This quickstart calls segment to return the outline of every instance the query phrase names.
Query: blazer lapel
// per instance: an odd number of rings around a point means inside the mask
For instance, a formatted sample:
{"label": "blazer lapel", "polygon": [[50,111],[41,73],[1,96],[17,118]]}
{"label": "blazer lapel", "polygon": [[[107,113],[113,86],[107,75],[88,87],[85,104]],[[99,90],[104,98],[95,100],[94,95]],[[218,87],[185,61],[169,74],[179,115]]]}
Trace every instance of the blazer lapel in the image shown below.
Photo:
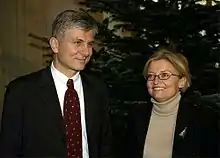
{"label": "blazer lapel", "polygon": [[65,136],[63,120],[62,114],[58,97],[55,86],[53,78],[51,72],[50,67],[47,67],[46,69],[42,71],[41,80],[39,83],[39,97],[43,100],[45,107],[44,105],[44,109],[51,118],[56,125],[54,126],[58,127],[58,129],[60,132],[63,140],[65,141]]}
{"label": "blazer lapel", "polygon": [[[185,98],[185,96],[182,96],[182,98],[180,102],[179,109],[177,115],[176,125],[174,134],[173,151],[173,157],[174,157],[179,154],[178,153],[184,141],[184,139],[187,134],[188,126],[189,124],[192,120],[194,113],[193,107],[194,105],[195,99],[191,98],[191,100],[189,97],[187,101]],[[137,111],[139,111],[136,116],[138,118],[136,122],[137,132],[138,149],[140,154],[139,156],[142,157],[143,155],[144,146],[150,120],[153,104],[149,102],[150,104],[144,106]]]}
{"label": "blazer lapel", "polygon": [[136,125],[135,125],[137,128],[137,143],[139,152],[141,157],[143,156],[143,152],[145,143],[146,136],[148,131],[148,128],[150,120],[152,108],[153,107],[151,103],[146,105],[141,105],[141,106],[138,111],[135,117],[137,118]]}
{"label": "blazer lapel", "polygon": [[[180,149],[184,143],[185,138],[187,134],[187,132],[189,128],[189,124],[191,121],[193,117],[193,109],[192,111],[193,104],[189,101],[183,100],[185,99],[181,99],[177,116],[175,131],[174,136],[173,151],[173,155],[176,155],[182,149]],[[183,98],[183,96],[181,97]]]}

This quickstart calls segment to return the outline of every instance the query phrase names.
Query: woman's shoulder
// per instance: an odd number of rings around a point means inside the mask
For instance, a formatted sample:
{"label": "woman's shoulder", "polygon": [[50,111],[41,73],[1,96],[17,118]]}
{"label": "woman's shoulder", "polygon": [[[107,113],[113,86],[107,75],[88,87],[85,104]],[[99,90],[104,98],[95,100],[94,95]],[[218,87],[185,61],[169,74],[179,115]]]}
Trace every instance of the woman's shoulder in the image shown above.
{"label": "woman's shoulder", "polygon": [[[207,98],[200,94],[200,93],[196,91],[192,92],[192,91],[190,92],[185,93],[187,94],[183,94],[181,101],[181,104],[185,104],[182,106],[186,106],[188,110],[188,113],[192,113],[190,114],[196,119],[194,120],[198,120],[201,122],[205,123],[210,124],[211,121],[212,123],[216,122],[216,124],[219,119],[219,113],[220,111],[217,103],[212,100],[211,98]],[[186,112],[187,114],[187,111]]]}

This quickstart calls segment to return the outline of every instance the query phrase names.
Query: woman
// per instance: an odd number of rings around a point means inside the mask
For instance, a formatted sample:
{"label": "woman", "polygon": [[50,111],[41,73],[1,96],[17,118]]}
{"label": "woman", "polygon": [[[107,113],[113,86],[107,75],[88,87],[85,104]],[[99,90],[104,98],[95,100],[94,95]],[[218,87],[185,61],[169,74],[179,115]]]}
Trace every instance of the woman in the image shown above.
{"label": "woman", "polygon": [[190,87],[191,82],[187,59],[181,54],[168,51],[164,49],[160,49],[152,55],[146,63],[144,69],[143,74],[146,80],[146,84],[148,92],[151,97],[148,105],[144,105],[136,106],[131,115],[131,119],[128,128],[128,143],[129,147],[127,157],[136,158],[161,158],[182,157],[186,158],[191,157],[219,157],[219,147],[218,114],[210,108],[208,106],[198,105],[197,99],[192,95],[188,95],[184,92]]}

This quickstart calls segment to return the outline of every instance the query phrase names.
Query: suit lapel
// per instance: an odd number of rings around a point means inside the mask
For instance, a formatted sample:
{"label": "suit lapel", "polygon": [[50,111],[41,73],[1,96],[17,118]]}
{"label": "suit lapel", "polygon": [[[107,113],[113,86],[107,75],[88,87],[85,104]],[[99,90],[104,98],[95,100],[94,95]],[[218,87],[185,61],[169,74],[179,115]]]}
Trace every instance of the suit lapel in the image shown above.
{"label": "suit lapel", "polygon": [[43,100],[45,107],[44,105],[44,109],[49,116],[54,121],[52,121],[58,129],[60,131],[61,135],[63,138],[63,140],[65,140],[64,133],[63,119],[59,101],[55,86],[53,78],[51,72],[50,67],[47,67],[43,72],[42,70],[41,80],[39,83],[39,97]]}
{"label": "suit lapel", "polygon": [[91,138],[92,131],[93,127],[92,129],[95,113],[95,112],[97,109],[95,108],[97,103],[96,104],[97,97],[93,90],[94,87],[91,86],[92,84],[90,80],[87,75],[85,75],[82,71],[80,74],[82,79],[83,91],[84,95],[85,115],[86,128],[88,139]]}
{"label": "suit lapel", "polygon": [[[44,109],[49,116],[53,121],[61,134],[62,138],[65,143],[65,133],[62,114],[59,101],[54,82],[51,72],[50,67],[48,67],[42,71],[41,78],[39,84],[39,97],[43,100],[44,104]],[[97,110],[95,105],[97,104],[97,95],[95,94],[94,93],[92,85],[92,82],[90,78],[82,72],[80,73],[82,80],[83,90],[84,94],[85,110],[86,130],[87,130],[88,140],[91,138],[90,134],[95,133],[91,130],[96,129],[92,127],[94,123],[94,118],[96,114],[96,110]]]}

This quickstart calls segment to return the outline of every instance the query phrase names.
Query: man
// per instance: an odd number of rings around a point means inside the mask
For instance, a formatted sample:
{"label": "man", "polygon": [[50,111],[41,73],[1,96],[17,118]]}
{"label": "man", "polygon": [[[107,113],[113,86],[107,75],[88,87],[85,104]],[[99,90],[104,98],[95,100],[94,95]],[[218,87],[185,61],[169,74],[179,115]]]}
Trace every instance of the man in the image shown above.
{"label": "man", "polygon": [[2,122],[0,137],[0,157],[52,157],[85,158],[104,158],[111,157],[110,145],[111,137],[109,118],[107,108],[108,104],[105,86],[94,77],[82,71],[91,58],[94,41],[94,37],[97,31],[96,22],[84,12],[78,11],[66,10],[58,15],[54,21],[52,27],[52,36],[49,42],[54,55],[51,66],[41,70],[19,78],[11,82],[8,86],[5,94],[5,98],[3,107]]}

